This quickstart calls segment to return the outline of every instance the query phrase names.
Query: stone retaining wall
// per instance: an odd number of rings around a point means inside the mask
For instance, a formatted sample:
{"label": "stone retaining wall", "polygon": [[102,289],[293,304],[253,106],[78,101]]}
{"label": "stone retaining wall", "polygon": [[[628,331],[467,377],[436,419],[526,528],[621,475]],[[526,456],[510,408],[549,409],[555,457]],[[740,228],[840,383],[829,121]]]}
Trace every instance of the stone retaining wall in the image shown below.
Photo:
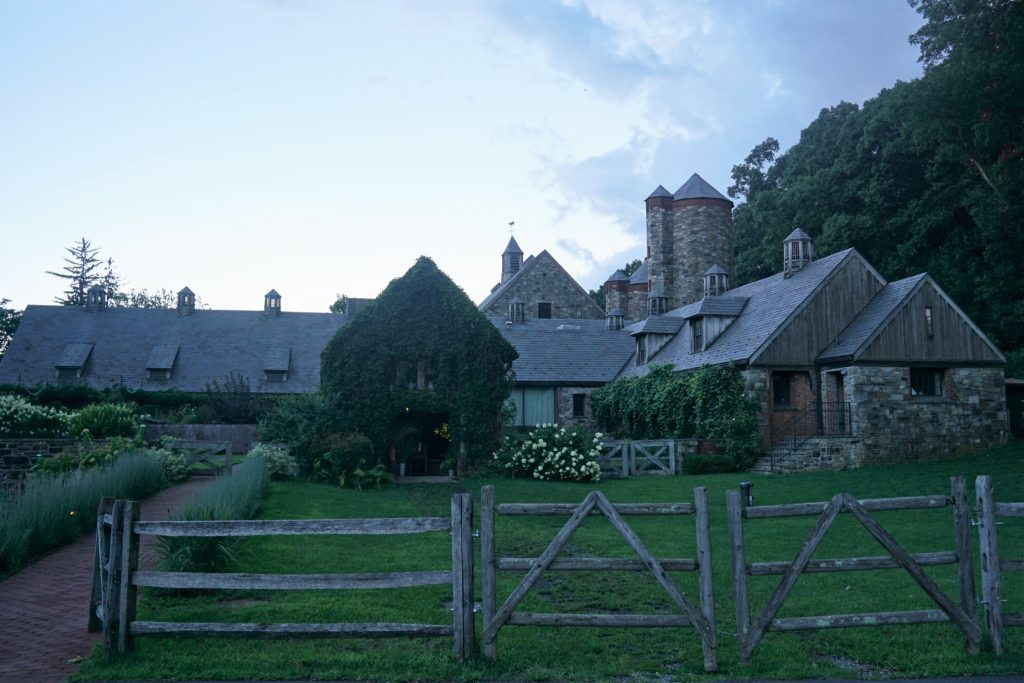
{"label": "stone retaining wall", "polygon": [[146,425],[144,436],[145,440],[150,443],[156,443],[165,435],[178,439],[193,441],[206,441],[231,442],[233,453],[240,454],[247,453],[255,443],[259,441],[259,427],[255,424],[232,425],[228,424],[174,424],[152,423]]}
{"label": "stone retaining wall", "polygon": [[[38,439],[32,438],[14,439],[0,439],[0,488],[19,485],[26,479],[37,457],[51,458],[66,452],[77,457],[82,455],[86,446],[80,441],[69,439]],[[92,441],[87,444],[90,449],[103,445],[105,441]]]}

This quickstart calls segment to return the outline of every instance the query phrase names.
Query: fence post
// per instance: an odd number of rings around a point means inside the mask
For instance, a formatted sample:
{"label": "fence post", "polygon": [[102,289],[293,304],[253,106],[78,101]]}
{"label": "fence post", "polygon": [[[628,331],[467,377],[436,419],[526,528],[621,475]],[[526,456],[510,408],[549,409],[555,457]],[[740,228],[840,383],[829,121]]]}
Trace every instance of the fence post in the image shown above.
{"label": "fence post", "polygon": [[979,535],[981,560],[983,604],[985,608],[986,622],[994,653],[998,655],[1003,655],[1003,618],[1002,614],[1000,564],[997,534],[993,487],[992,478],[986,474],[977,477],[975,486],[979,519]]}
{"label": "fence post", "polygon": [[472,523],[472,500],[470,494],[454,494],[451,499],[452,555],[454,642],[454,655],[459,661],[471,657],[475,644]]}
{"label": "fence post", "polygon": [[[495,491],[492,485],[482,487],[481,494],[481,569],[483,585],[482,596],[482,614],[484,629],[493,620],[497,610],[496,581],[496,553],[495,530]],[[491,641],[484,641],[483,648],[485,656],[493,660],[497,658],[497,634]]]}
{"label": "fence post", "polygon": [[700,594],[701,612],[708,625],[707,634],[703,635],[704,668],[706,672],[717,672],[717,636],[715,616],[709,511],[706,487],[695,487],[694,494],[696,517],[698,578]]}
{"label": "fence post", "polygon": [[727,503],[727,518],[729,530],[732,560],[732,575],[734,590],[735,616],[738,642],[740,646],[741,658],[750,626],[750,618],[745,560],[745,551],[742,524],[742,504],[739,491],[729,489],[726,493]]}
{"label": "fence post", "polygon": [[133,526],[140,516],[140,507],[137,501],[125,501],[122,523],[122,545],[120,563],[118,601],[118,629],[117,650],[120,655],[131,650],[133,646],[129,629],[131,623],[135,621],[137,604],[137,588],[132,581],[133,575],[138,568],[139,548],[139,537],[134,531]]}
{"label": "fence post", "polygon": [[89,607],[88,624],[88,632],[100,632],[103,628],[103,621],[96,609],[102,605],[103,562],[101,548],[105,547],[109,548],[109,539],[104,522],[104,517],[112,512],[114,497],[102,497],[97,512],[92,585]]}
{"label": "fence post", "polygon": [[[957,558],[961,605],[965,613],[977,624],[978,616],[971,544],[970,508],[967,499],[964,476],[953,476],[951,480],[951,489],[954,506],[955,544]],[[980,650],[980,642],[967,638],[966,647],[969,654],[978,654]]]}
{"label": "fence post", "polygon": [[123,542],[122,535],[124,515],[125,501],[117,500],[113,502],[112,518],[106,564],[107,570],[104,578],[102,596],[103,646],[105,654],[108,658],[112,656],[116,647],[116,621],[118,614],[118,600],[119,588],[118,577],[121,567],[121,558]]}

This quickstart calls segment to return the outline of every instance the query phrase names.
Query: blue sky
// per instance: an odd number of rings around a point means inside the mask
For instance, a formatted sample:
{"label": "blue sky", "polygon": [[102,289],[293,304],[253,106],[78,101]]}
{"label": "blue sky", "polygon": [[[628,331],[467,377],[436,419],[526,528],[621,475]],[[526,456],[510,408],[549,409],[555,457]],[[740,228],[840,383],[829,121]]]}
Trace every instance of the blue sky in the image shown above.
{"label": "blue sky", "polygon": [[326,310],[336,293],[372,297],[425,253],[478,302],[500,276],[500,257],[514,220],[516,239],[528,255],[547,249],[586,287],[596,287],[619,265],[645,253],[643,200],[658,183],[673,191],[695,171],[725,193],[731,168],[768,135],[789,147],[821,109],[845,100],[861,103],[892,83],[920,76],[917,52],[906,39],[922,22],[902,0],[649,0],[582,0],[329,2],[325,0],[189,0],[0,2],[0,295],[16,306],[51,303],[64,284],[44,271],[60,268],[65,248],[84,236],[110,258],[128,287],[177,290],[187,285],[214,309],[256,309],[269,288],[281,292],[285,310]]}

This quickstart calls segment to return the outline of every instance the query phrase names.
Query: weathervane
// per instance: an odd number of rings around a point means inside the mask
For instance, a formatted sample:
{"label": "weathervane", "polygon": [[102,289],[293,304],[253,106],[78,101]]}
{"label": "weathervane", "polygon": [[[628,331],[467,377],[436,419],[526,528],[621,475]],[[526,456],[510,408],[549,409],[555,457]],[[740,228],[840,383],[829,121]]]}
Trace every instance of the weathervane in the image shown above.
{"label": "weathervane", "polygon": [[512,235],[514,232],[515,220],[508,222],[510,235]]}

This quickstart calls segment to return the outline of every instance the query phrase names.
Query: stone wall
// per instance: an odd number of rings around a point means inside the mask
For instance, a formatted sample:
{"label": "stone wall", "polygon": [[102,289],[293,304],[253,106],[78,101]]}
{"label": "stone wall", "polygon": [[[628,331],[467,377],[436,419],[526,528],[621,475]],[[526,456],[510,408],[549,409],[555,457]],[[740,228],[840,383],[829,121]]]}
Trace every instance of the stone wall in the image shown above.
{"label": "stone wall", "polygon": [[158,442],[162,436],[166,435],[178,439],[193,441],[224,441],[232,443],[232,451],[237,454],[247,453],[254,444],[259,441],[259,426],[254,424],[233,425],[223,424],[174,424],[152,423],[146,426],[144,437],[147,442],[152,443]]}
{"label": "stone wall", "polygon": [[[558,387],[556,391],[556,423],[563,426],[578,425],[592,428],[596,426],[593,418],[590,394],[596,389],[593,387]],[[584,417],[574,417],[574,401],[573,397],[576,393],[585,395],[584,406]]]}
{"label": "stone wall", "polygon": [[859,439],[857,465],[923,460],[998,446],[1006,442],[1009,435],[1002,368],[946,368],[942,396],[911,396],[909,367],[850,367],[846,369],[846,392],[851,403],[852,435]]}
{"label": "stone wall", "polygon": [[[77,457],[82,455],[85,445],[79,441],[68,439],[6,439],[0,440],[0,488],[19,485],[26,479],[38,456],[45,458],[51,458],[66,452]],[[89,448],[94,448],[106,442],[102,441],[92,441],[87,444]]]}
{"label": "stone wall", "polygon": [[769,424],[770,416],[769,410],[770,390],[770,370],[758,368],[747,368],[741,372],[744,382],[744,388],[746,395],[757,403],[758,407],[757,418],[758,432],[760,436],[762,453],[770,450]]}
{"label": "stone wall", "polygon": [[538,302],[551,303],[552,318],[588,318],[604,319],[604,313],[579,285],[546,252],[542,252],[517,278],[484,312],[490,314],[507,316],[510,302],[517,296],[524,304],[524,311],[526,318],[538,318]]}
{"label": "stone wall", "polygon": [[673,233],[671,274],[667,274],[666,294],[670,297],[670,307],[677,307],[701,299],[703,295],[703,275],[714,265],[718,265],[733,277],[732,203],[726,200],[708,199],[691,199],[675,201],[672,208]]}

